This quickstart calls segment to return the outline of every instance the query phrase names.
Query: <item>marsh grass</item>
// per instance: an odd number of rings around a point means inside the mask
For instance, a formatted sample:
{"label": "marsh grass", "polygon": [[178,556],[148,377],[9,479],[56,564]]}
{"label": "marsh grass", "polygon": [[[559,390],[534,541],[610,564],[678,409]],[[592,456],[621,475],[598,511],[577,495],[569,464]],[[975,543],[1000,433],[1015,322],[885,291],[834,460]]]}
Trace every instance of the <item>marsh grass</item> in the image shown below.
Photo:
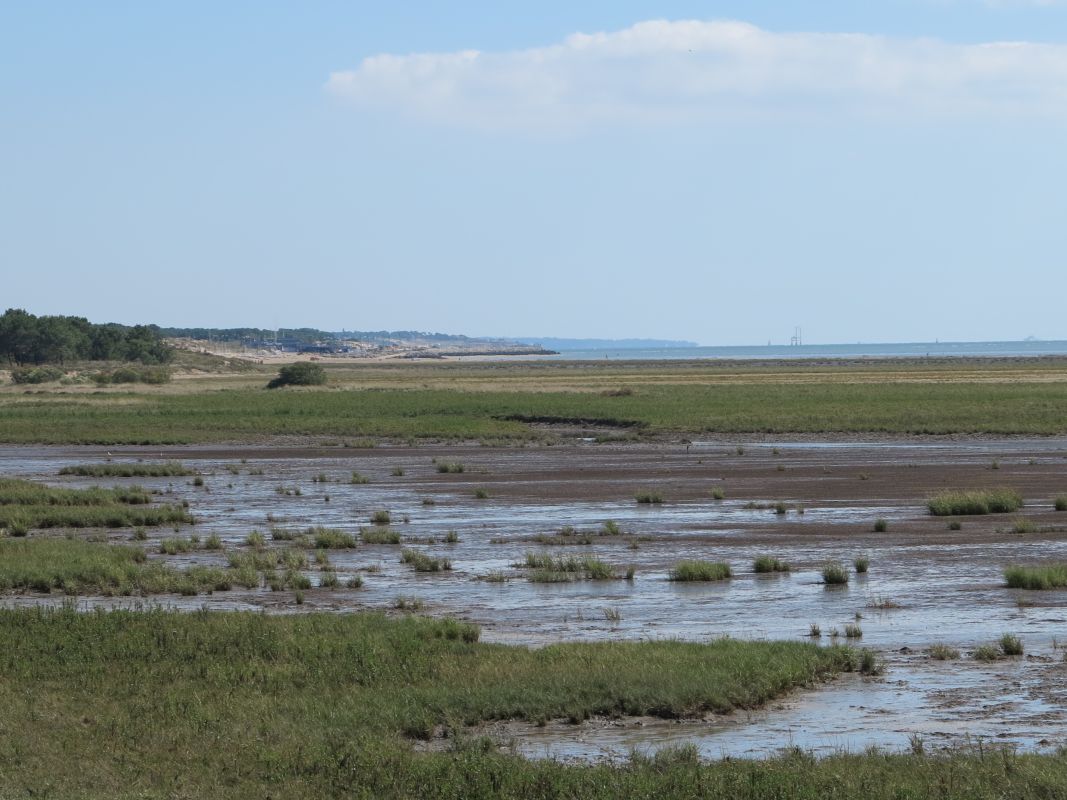
{"label": "marsh grass", "polygon": [[617,536],[622,533],[621,529],[617,522],[613,520],[607,520],[602,525],[600,532],[600,536]]}
{"label": "marsh grass", "polygon": [[727,563],[696,560],[685,560],[677,563],[668,573],[668,580],[680,582],[708,582],[724,580],[732,577],[731,567]]}
{"label": "marsh grass", "polygon": [[663,498],[660,494],[653,492],[640,492],[635,495],[635,501],[639,504],[645,504],[654,505],[664,503]]}
{"label": "marsh grass", "polygon": [[1023,499],[1018,490],[1007,488],[972,490],[951,490],[938,493],[928,499],[927,507],[931,515],[945,516],[979,515],[1015,512],[1023,506]]}
{"label": "marsh grass", "polygon": [[461,462],[437,462],[436,467],[436,472],[443,474],[458,474],[466,472],[466,466]]}
{"label": "marsh grass", "polygon": [[942,661],[959,659],[960,655],[959,650],[943,643],[935,643],[929,647],[927,652],[932,660]]}
{"label": "marsh grass", "polygon": [[[223,391],[130,392],[135,402],[114,403],[114,395],[80,395],[76,401],[54,392],[27,400],[14,394],[0,399],[0,438],[12,443],[159,444],[217,441],[245,441],[271,435],[467,440],[536,440],[545,434],[523,419],[604,420],[637,432],[881,432],[907,434],[988,433],[1017,434],[1058,434],[1064,431],[1062,409],[1067,399],[1067,387],[998,369],[1015,380],[994,382],[913,380],[933,373],[926,367],[909,367],[904,380],[888,382],[864,369],[858,382],[815,381],[801,385],[776,369],[754,369],[752,378],[733,383],[694,383],[687,368],[663,376],[663,364],[651,363],[657,379],[632,397],[606,398],[595,392],[544,390],[544,376],[519,365],[507,370],[520,380],[515,390],[503,391],[488,385],[468,389],[424,388],[405,376],[400,364],[386,376],[387,387],[361,393],[358,403],[352,403],[350,393],[318,389],[289,393],[248,388]],[[473,378],[494,383],[499,379],[482,368]],[[444,364],[437,375],[449,375],[453,366]],[[557,381],[565,368],[561,365],[553,373]]]}
{"label": "marsh grass", "polygon": [[720,487],[714,487],[711,492],[711,498],[716,501],[723,501],[726,496],[725,490]]}
{"label": "marsh grass", "polygon": [[352,471],[349,481],[349,484],[354,485],[364,485],[370,483],[370,479],[356,471]]}
{"label": "marsh grass", "polygon": [[1014,634],[1004,633],[999,641],[999,646],[1002,653],[1006,656],[1019,656],[1024,654],[1024,647],[1020,638]]}
{"label": "marsh grass", "polygon": [[190,538],[175,538],[164,538],[159,545],[159,553],[167,555],[175,555],[187,553],[195,549],[195,545]]}
{"label": "marsh grass", "polygon": [[193,517],[180,505],[150,506],[152,498],[145,490],[139,487],[104,489],[100,488],[78,489],[55,488],[27,480],[4,478],[0,480],[0,528],[25,530],[56,527],[79,528],[95,527],[108,528],[133,527],[153,527],[170,524],[193,523]]}
{"label": "marsh grass", "polygon": [[446,558],[435,558],[416,550],[410,549],[404,549],[401,553],[401,562],[410,566],[417,572],[433,573],[445,571],[450,571],[452,567],[451,561]]}
{"label": "marsh grass", "polygon": [[789,563],[772,556],[766,555],[760,555],[754,561],[754,571],[757,573],[779,573],[790,572],[790,567]]}
{"label": "marsh grass", "polygon": [[1067,587],[1067,562],[1032,566],[1013,565],[1005,568],[1004,575],[1007,587],[1010,588],[1036,590],[1046,590]]}
{"label": "marsh grass", "polygon": [[369,529],[361,529],[360,536],[364,544],[391,545],[395,545],[400,543],[401,539],[399,532],[388,528],[373,528]]}
{"label": "marsh grass", "polygon": [[[315,753],[319,770],[331,763],[324,754],[340,730],[360,730],[362,746],[398,747],[404,738],[428,738],[438,725],[468,725],[500,719],[546,719],[649,715],[671,719],[757,707],[796,686],[806,686],[855,666],[855,654],[847,648],[821,648],[809,643],[720,640],[706,645],[673,641],[579,643],[532,648],[479,644],[480,628],[454,619],[388,618],[375,614],[258,615],[237,612],[76,614],[73,610],[0,611],[0,637],[12,643],[0,667],[1,682],[32,695],[38,708],[82,687],[85,705],[75,713],[59,715],[43,736],[55,734],[55,725],[83,726],[86,715],[113,720],[116,726],[106,743],[81,735],[69,740],[81,755],[77,771],[105,766],[84,755],[99,748],[100,754],[153,745],[169,759],[191,758],[220,779],[218,746],[204,739],[198,721],[168,707],[178,699],[194,697],[212,704],[212,719],[238,741],[256,740],[247,723],[283,701],[286,725],[277,732],[279,748],[267,764],[254,760],[231,769],[276,775],[283,764],[291,764],[293,780],[309,780],[307,755],[297,756],[290,746],[300,742]],[[404,612],[422,609],[417,598],[399,597],[393,605]],[[148,734],[172,713],[165,742]],[[30,704],[5,704],[5,714],[31,713]],[[353,674],[353,658],[358,655],[358,673]]]}
{"label": "marsh grass", "polygon": [[1038,527],[1033,521],[1026,518],[1019,518],[1014,520],[1012,526],[1012,533],[1017,534],[1026,534],[1038,532]]}
{"label": "marsh grass", "polygon": [[877,676],[883,674],[885,670],[884,664],[879,660],[874,652],[868,649],[863,649],[859,657],[858,670],[862,675],[871,676]]}
{"label": "marsh grass", "polygon": [[997,645],[985,644],[976,647],[972,654],[972,658],[977,661],[988,662],[999,660],[1002,656],[1001,648]]}
{"label": "marsh grass", "polygon": [[887,532],[888,528],[888,521],[882,518],[879,518],[874,521],[873,531],[877,533],[883,533]]}
{"label": "marsh grass", "polygon": [[557,557],[549,553],[526,552],[523,562],[516,565],[531,570],[527,577],[532,582],[552,583],[557,582],[565,582],[578,579],[593,580],[604,580],[615,579],[619,577],[610,565],[594,557]]}
{"label": "marsh grass", "polygon": [[831,562],[824,565],[821,572],[822,580],[825,585],[832,586],[846,585],[849,581],[849,573],[847,569],[838,562]]}
{"label": "marsh grass", "polygon": [[185,570],[175,570],[158,561],[149,561],[141,548],[125,545],[94,544],[75,539],[36,539],[0,540],[0,590],[43,592],[58,591],[67,594],[140,595],[171,593],[195,594],[201,591],[227,590],[230,582],[225,570],[212,567],[195,567]]}
{"label": "marsh grass", "polygon": [[474,498],[483,500],[485,499],[489,499],[490,495],[488,491],[484,488],[479,488],[475,490],[474,494]]}
{"label": "marsh grass", "polygon": [[358,543],[354,535],[342,530],[320,526],[307,528],[305,535],[316,549],[349,549],[358,547]]}
{"label": "marsh grass", "polygon": [[862,638],[863,634],[860,625],[852,623],[844,624],[844,636],[849,639],[853,639]]}
{"label": "marsh grass", "polygon": [[861,556],[854,559],[854,567],[857,574],[865,574],[869,571],[870,559],[866,556]]}
{"label": "marsh grass", "polygon": [[191,476],[196,474],[194,470],[190,470],[178,462],[174,461],[160,463],[145,463],[123,464],[113,463],[65,466],[59,470],[58,474],[62,476],[69,475],[103,478],[159,477],[174,476]]}
{"label": "marsh grass", "polygon": [[329,589],[336,589],[340,587],[341,583],[337,573],[331,569],[320,573],[318,584],[320,588]]}
{"label": "marsh grass", "polygon": [[373,525],[380,526],[388,526],[391,522],[391,515],[389,511],[385,510],[380,510],[373,512],[369,520]]}

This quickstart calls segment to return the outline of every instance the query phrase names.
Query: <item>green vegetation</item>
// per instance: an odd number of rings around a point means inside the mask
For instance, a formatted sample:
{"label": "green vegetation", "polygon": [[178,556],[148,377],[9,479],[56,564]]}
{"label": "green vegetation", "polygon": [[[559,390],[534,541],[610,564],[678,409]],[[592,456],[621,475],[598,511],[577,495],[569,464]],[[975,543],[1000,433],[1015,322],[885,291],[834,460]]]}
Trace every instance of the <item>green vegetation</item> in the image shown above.
{"label": "green vegetation", "polygon": [[754,562],[754,571],[757,573],[767,573],[790,572],[790,565],[786,562],[772,556],[766,555],[761,555],[756,558]]}
{"label": "green vegetation", "polygon": [[192,518],[184,508],[175,505],[149,506],[152,497],[140,487],[105,489],[100,488],[78,489],[55,488],[22,479],[0,478],[0,528],[20,530],[61,527],[75,528],[96,527],[110,528],[160,525],[193,522]]}
{"label": "green vegetation", "polygon": [[[884,664],[880,662],[875,653],[868,649],[863,649],[860,654],[859,663],[859,672],[864,675],[871,676],[881,675],[885,670]],[[862,635],[856,625],[856,635]],[[846,636],[848,636],[848,626],[846,626]]]}
{"label": "green vegetation", "polygon": [[1004,633],[998,642],[1002,653],[1006,656],[1017,656],[1024,654],[1024,647],[1020,638],[1014,634]]}
{"label": "green vegetation", "polygon": [[873,528],[874,532],[881,533],[887,532],[888,528],[888,521],[882,518],[878,518],[880,519],[876,519]]}
{"label": "green vegetation", "polygon": [[990,662],[998,660],[1002,657],[1002,651],[998,645],[985,644],[977,647],[972,653],[972,658],[977,661]]}
{"label": "green vegetation", "polygon": [[716,501],[720,501],[724,500],[726,495],[725,490],[720,487],[716,487],[712,489],[711,495],[712,499]]}
{"label": "green vegetation", "polygon": [[36,316],[21,309],[8,309],[0,318],[0,361],[21,365],[62,364],[72,361],[137,361],[147,364],[161,364],[169,362],[173,357],[173,350],[163,342],[158,327],[139,325],[131,327],[115,324],[92,324],[83,318],[70,316]]}
{"label": "green vegetation", "polygon": [[374,528],[372,529],[361,529],[360,536],[362,540],[365,544],[381,544],[392,545],[399,544],[401,539],[399,532],[386,528]]}
{"label": "green vegetation", "polygon": [[844,625],[844,633],[845,637],[851,639],[862,638],[863,635],[861,627],[857,624],[849,623]]}
{"label": "green vegetation", "polygon": [[1012,588],[1036,590],[1046,590],[1067,587],[1067,564],[1051,564],[1038,566],[1023,566],[1015,565],[1007,567],[1004,571],[1004,575],[1007,587]]}
{"label": "green vegetation", "polygon": [[567,582],[578,579],[595,580],[609,580],[619,578],[610,565],[594,557],[555,557],[548,553],[539,553],[527,552],[522,563],[515,565],[533,570],[527,576],[529,581],[540,583],[556,583]]}
{"label": "green vegetation", "polygon": [[319,526],[307,529],[306,535],[316,549],[348,549],[357,547],[358,543],[355,537],[350,533],[340,530]]}
{"label": "green vegetation", "polygon": [[[497,376],[474,371],[463,389],[407,388],[407,374],[444,380],[457,372],[442,365],[427,373],[398,367],[386,372],[373,391],[314,390],[292,393],[245,388],[206,393],[193,384],[186,392],[109,394],[105,396],[48,394],[0,396],[0,438],[9,442],[132,444],[257,440],[272,435],[509,440],[535,440],[546,436],[532,421],[569,423],[581,419],[643,434],[729,432],[806,433],[830,432],[1055,434],[1067,431],[1067,422],[1060,410],[1067,405],[1067,383],[1027,381],[1029,375],[995,384],[964,380],[933,382],[886,381],[876,374],[862,375],[859,383],[842,382],[832,370],[813,373],[811,380],[798,384],[791,375],[753,371],[742,380],[690,385],[683,367],[629,397],[606,398],[588,391],[534,391],[529,388],[546,367],[511,367],[515,391],[494,389]],[[572,380],[595,382],[599,374],[594,366]],[[634,379],[645,381],[644,368],[634,368]],[[913,367],[915,380],[924,377],[923,369]],[[559,378],[556,386],[572,385]],[[811,370],[800,364],[793,370]]]}
{"label": "green vegetation", "polygon": [[[537,649],[479,644],[477,627],[455,621],[369,615],[124,612],[82,614],[68,610],[0,610],[0,639],[6,643],[0,666],[0,723],[4,753],[23,753],[0,772],[0,795],[25,795],[29,787],[47,787],[54,796],[107,797],[213,796],[222,785],[228,798],[435,797],[492,798],[722,796],[738,797],[799,796],[790,788],[809,787],[801,796],[817,797],[852,786],[881,787],[880,773],[911,797],[946,774],[934,759],[896,763],[895,758],[831,760],[825,768],[809,758],[704,764],[680,751],[619,767],[526,760],[494,751],[480,740],[463,742],[465,726],[498,719],[586,719],[594,716],[651,715],[672,718],[758,707],[790,690],[856,667],[857,656],[847,648],[820,648],[812,644],[724,641],[700,645],[669,641],[566,644]],[[1001,756],[952,771],[961,790],[991,782],[1014,797],[1027,797],[1039,763],[1019,758],[1005,771]],[[461,739],[449,753],[414,753],[409,737],[426,738],[440,725]],[[86,727],[108,735],[87,735]]]}
{"label": "green vegetation", "polygon": [[1023,505],[1022,495],[1015,489],[1001,488],[999,489],[973,490],[953,490],[941,492],[930,498],[927,503],[930,514],[937,516],[982,515],[993,513],[1009,513],[1019,510]]}
{"label": "green vegetation", "polygon": [[66,594],[145,595],[164,593],[194,594],[231,588],[227,571],[214,567],[194,567],[187,570],[175,570],[159,562],[148,561],[145,552],[139,547],[90,543],[75,539],[40,538],[36,539],[0,540],[0,590],[44,592],[58,591]]}
{"label": "green vegetation", "polygon": [[144,383],[142,384],[157,385],[168,383],[171,379],[171,372],[166,367],[130,366],[123,366],[112,370],[91,373],[89,377],[94,384],[101,387],[111,385]]}
{"label": "green vegetation", "polygon": [[401,562],[409,565],[417,572],[433,572],[450,571],[452,567],[451,561],[446,558],[435,558],[416,550],[406,548],[401,551]]}
{"label": "green vegetation", "polygon": [[1054,500],[1054,509],[1059,512],[1067,511],[1067,495],[1058,495]]}
{"label": "green vegetation", "polygon": [[327,375],[322,366],[311,362],[299,362],[281,367],[277,376],[267,384],[268,390],[288,386],[320,386],[327,383]]}
{"label": "green vegetation", "polygon": [[870,559],[866,556],[861,556],[854,559],[854,567],[857,574],[865,574],[869,571]]}
{"label": "green vegetation", "polygon": [[[94,613],[38,609],[0,611],[0,639],[6,643],[0,666],[0,738],[6,768],[0,772],[0,796],[30,796],[32,787],[46,787],[53,796],[99,798],[214,796],[222,785],[237,800],[265,797],[500,798],[732,797],[741,800],[776,797],[862,797],[868,800],[923,797],[1034,800],[1067,794],[1067,764],[1059,755],[1022,755],[988,746],[943,755],[870,753],[814,759],[796,751],[768,760],[699,761],[692,748],[674,748],[616,766],[526,759],[496,752],[485,740],[464,738],[465,726],[496,719],[550,720],[645,714],[671,718],[757,707],[797,687],[864,665],[862,653],[807,644],[722,640],[706,645],[670,641],[579,643],[532,649],[477,643],[477,628],[451,620],[366,615],[133,612]],[[445,753],[417,753],[409,737],[427,737],[439,725],[458,738]]]}
{"label": "green vegetation", "polygon": [[11,370],[12,383],[19,385],[34,385],[58,381],[66,377],[66,372],[60,368],[48,366],[41,366],[37,367],[21,367]]}
{"label": "green vegetation", "polygon": [[635,495],[635,499],[638,504],[663,504],[663,499],[660,494],[653,492],[642,492]]}
{"label": "green vegetation", "polygon": [[195,549],[195,544],[191,538],[165,538],[161,540],[159,547],[159,553],[167,555],[176,555],[189,552]]}
{"label": "green vegetation", "polygon": [[465,472],[465,465],[460,462],[438,462],[436,465],[436,472],[443,474],[457,474]]}
{"label": "green vegetation", "polygon": [[841,585],[846,585],[849,581],[849,572],[844,566],[837,562],[830,562],[825,565],[821,572],[823,583],[830,586]]}
{"label": "green vegetation", "polygon": [[391,514],[386,510],[380,510],[373,512],[370,518],[371,523],[377,526],[388,526],[391,522]]}
{"label": "green vegetation", "polygon": [[958,649],[942,643],[934,643],[928,650],[931,659],[940,661],[949,660],[957,660],[960,656]]}
{"label": "green vegetation", "polygon": [[732,571],[728,564],[721,562],[713,562],[697,560],[685,560],[677,563],[668,573],[668,580],[673,581],[705,581],[719,581],[732,577]]}

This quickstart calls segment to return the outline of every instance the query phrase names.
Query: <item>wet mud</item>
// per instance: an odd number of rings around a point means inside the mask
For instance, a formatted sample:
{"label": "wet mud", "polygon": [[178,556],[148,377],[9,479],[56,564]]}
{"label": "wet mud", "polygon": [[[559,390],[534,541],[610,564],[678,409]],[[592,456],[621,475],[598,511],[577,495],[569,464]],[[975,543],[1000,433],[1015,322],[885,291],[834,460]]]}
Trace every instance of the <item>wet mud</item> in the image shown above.
{"label": "wet mud", "polygon": [[[826,643],[848,623],[860,625],[863,638],[848,642],[875,650],[888,666],[882,677],[845,676],[755,712],[694,721],[612,720],[537,728],[512,723],[487,730],[526,754],[571,758],[620,758],[630,751],[690,740],[708,757],[765,755],[793,745],[818,752],[869,747],[906,748],[917,735],[930,748],[984,740],[1033,750],[1067,745],[1067,671],[1059,644],[1067,642],[1067,591],[1031,592],[1004,588],[1004,566],[1067,560],[1067,513],[1054,512],[1053,498],[1067,491],[1067,439],[861,440],[706,442],[665,445],[598,445],[587,441],[551,447],[380,447],[372,449],[196,448],[0,448],[0,473],[70,486],[139,484],[160,491],[160,500],[187,500],[198,522],[179,531],[149,528],[146,549],[172,565],[225,564],[225,555],[200,550],[173,556],[156,555],[162,537],[218,534],[228,549],[240,549],[253,528],[269,537],[271,526],[298,529],[322,525],[358,534],[376,510],[388,510],[403,543],[328,551],[340,580],[362,575],[362,589],[311,589],[298,606],[293,593],[238,589],[195,597],[79,598],[85,605],[125,606],[152,603],[183,608],[262,609],[277,613],[393,609],[398,597],[419,598],[426,614],[457,616],[483,625],[483,640],[538,646],[565,640],[676,638],[703,641],[723,636],[775,639],[804,638],[816,622]],[[1019,488],[1027,503],[1018,514],[963,518],[960,531],[926,512],[925,498],[941,488]],[[532,584],[519,564],[527,551],[598,557],[635,579]],[[186,478],[94,479],[56,476],[62,465],[106,462],[177,460],[203,473],[203,488]],[[679,584],[666,579],[676,561],[693,558],[729,562],[735,577],[712,584]],[[971,660],[968,653],[1008,632],[1021,636],[1028,655],[987,664]],[[830,560],[850,566],[859,555],[870,559],[869,572],[840,587],[823,586],[819,570]],[[399,562],[401,546],[452,560],[451,572],[422,574]],[[788,574],[757,575],[751,562],[764,553],[790,562]],[[5,605],[60,603],[61,596],[29,594],[0,597]],[[934,662],[925,651],[937,642],[960,649],[960,661]],[[637,504],[641,491],[662,495],[663,504]],[[106,532],[112,541],[129,541],[130,529]],[[616,521],[621,534],[600,535],[606,520]],[[1012,532],[1020,517],[1033,524],[1030,533]],[[445,462],[463,464],[462,473],[438,472]],[[887,531],[874,533],[875,519],[886,520]],[[354,470],[370,482],[350,483]],[[459,542],[443,541],[454,530]]]}

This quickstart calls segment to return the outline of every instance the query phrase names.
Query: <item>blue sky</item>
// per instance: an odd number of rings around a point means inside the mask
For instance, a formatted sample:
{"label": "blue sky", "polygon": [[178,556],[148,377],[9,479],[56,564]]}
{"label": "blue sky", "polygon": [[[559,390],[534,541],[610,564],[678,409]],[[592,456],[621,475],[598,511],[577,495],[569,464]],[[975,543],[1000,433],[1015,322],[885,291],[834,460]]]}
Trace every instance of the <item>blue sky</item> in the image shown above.
{"label": "blue sky", "polygon": [[810,342],[1067,338],[1060,300],[1067,294],[1067,157],[1067,4],[1049,1],[891,0],[864,2],[615,2],[569,3],[0,2],[0,304],[94,319],[179,325],[313,326],[331,329],[413,328],[474,334],[686,338],[710,345],[784,342],[799,324]]}

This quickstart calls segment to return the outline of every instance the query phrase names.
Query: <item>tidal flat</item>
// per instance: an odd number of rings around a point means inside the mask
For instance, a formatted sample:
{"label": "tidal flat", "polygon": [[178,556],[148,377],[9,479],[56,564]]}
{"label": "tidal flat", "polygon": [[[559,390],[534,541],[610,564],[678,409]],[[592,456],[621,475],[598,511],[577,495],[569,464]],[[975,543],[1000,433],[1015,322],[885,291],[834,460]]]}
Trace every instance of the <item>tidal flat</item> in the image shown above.
{"label": "tidal flat", "polygon": [[[567,642],[652,641],[788,641],[845,644],[874,652],[884,668],[880,675],[851,674],[782,699],[773,707],[651,724],[640,718],[498,722],[469,730],[529,756],[616,760],[666,742],[694,744],[702,756],[769,757],[790,744],[821,755],[876,746],[900,752],[920,736],[928,749],[954,748],[980,739],[1038,752],[1063,745],[1067,675],[1061,653],[1067,592],[1008,589],[1005,568],[1067,561],[1067,514],[1056,512],[1054,499],[1067,483],[1067,439],[857,441],[829,438],[823,441],[719,439],[678,444],[568,444],[549,447],[385,446],[370,448],[175,447],[159,449],[8,446],[0,449],[0,473],[69,490],[139,486],[161,504],[186,507],[195,522],[150,528],[35,530],[11,543],[48,539],[143,548],[147,561],[177,572],[245,569],[227,588],[176,592],[8,591],[2,601],[8,608],[75,603],[81,608],[146,607],[262,611],[271,614],[372,612],[449,618],[479,627],[481,641],[538,648]],[[991,488],[1017,491],[1024,503],[1015,513],[946,517],[930,514],[927,499],[941,490]],[[712,581],[669,581],[672,570],[685,560],[729,565],[730,577]],[[1026,655],[979,662],[969,655],[1008,632],[1022,638]],[[822,571],[828,563],[843,564],[851,574],[842,586],[826,585]],[[790,570],[757,572],[755,560],[770,553]],[[933,645],[949,645],[961,654],[953,663],[930,658]],[[147,474],[155,462],[181,465],[187,476]],[[555,564],[558,580],[536,580],[541,563]],[[663,500],[649,505],[634,499],[647,490]],[[111,465],[103,470],[68,469],[72,465]],[[867,560],[867,572],[855,573],[856,559]],[[448,567],[419,570],[421,560]]]}

